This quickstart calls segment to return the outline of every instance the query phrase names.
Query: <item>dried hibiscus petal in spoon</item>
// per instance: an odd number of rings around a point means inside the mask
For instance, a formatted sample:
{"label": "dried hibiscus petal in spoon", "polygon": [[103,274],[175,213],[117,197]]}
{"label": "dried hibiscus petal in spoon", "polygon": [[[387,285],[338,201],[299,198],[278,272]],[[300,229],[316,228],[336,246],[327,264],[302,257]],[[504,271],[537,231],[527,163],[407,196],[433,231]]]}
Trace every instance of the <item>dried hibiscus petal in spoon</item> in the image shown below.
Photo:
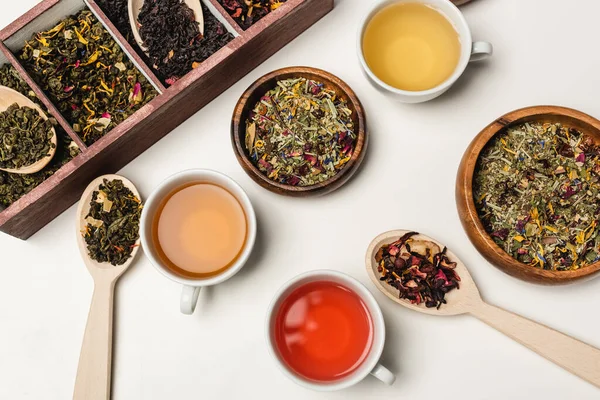
{"label": "dried hibiscus petal in spoon", "polygon": [[375,257],[378,266],[378,270],[381,275],[380,279],[398,290],[400,298],[409,300],[412,304],[418,304],[424,303],[426,307],[431,308],[435,307],[439,309],[442,304],[446,304],[445,295],[453,289],[459,289],[460,278],[456,271],[456,262],[452,262],[446,254],[447,249],[440,250],[438,245],[430,241],[413,239],[419,233],[409,232],[394,242],[380,247]]}

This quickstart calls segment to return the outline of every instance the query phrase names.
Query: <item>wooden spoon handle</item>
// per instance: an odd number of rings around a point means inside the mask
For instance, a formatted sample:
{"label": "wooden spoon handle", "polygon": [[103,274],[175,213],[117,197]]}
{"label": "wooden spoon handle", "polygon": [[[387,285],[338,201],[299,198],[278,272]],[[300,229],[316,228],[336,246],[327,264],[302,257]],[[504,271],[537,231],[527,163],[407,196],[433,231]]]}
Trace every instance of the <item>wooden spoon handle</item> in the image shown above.
{"label": "wooden spoon handle", "polygon": [[600,388],[600,349],[594,347],[550,328],[510,312],[494,306],[483,303],[471,313],[487,324],[508,336],[549,360],[596,386]]}
{"label": "wooden spoon handle", "polygon": [[81,351],[74,392],[73,400],[110,400],[111,371],[112,351],[113,309],[114,282],[96,280]]}

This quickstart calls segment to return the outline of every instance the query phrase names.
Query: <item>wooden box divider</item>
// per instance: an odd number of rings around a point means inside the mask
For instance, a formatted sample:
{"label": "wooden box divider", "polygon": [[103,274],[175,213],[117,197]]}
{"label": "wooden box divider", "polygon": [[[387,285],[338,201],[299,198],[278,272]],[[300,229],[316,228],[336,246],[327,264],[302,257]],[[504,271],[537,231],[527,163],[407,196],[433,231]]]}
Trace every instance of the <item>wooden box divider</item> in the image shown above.
{"label": "wooden box divider", "polygon": [[[334,0],[290,0],[244,31],[216,0],[201,0],[235,37],[233,40],[172,85],[167,88],[116,28],[93,0],[44,0],[0,32],[0,62],[3,55],[16,69],[73,140],[80,146],[81,154],[62,167],[44,182],[0,213],[0,231],[25,240],[53,219],[77,200],[89,181],[102,174],[116,172],[164,136],[333,9]],[[155,98],[90,146],[86,146],[51,101],[23,68],[15,54],[32,34],[52,26],[65,16],[85,8],[89,8],[103,24],[134,63],[146,76],[159,92]]]}

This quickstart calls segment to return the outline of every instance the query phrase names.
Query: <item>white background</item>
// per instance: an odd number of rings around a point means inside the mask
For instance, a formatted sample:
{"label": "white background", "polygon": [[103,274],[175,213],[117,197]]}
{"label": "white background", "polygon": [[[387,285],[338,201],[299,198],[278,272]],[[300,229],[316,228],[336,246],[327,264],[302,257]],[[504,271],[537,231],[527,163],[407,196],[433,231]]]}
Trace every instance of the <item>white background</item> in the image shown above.
{"label": "white background", "polygon": [[[537,320],[600,348],[600,279],[565,287],[541,287],[515,280],[489,265],[471,245],[460,224],[454,201],[455,174],[465,147],[484,126],[506,112],[528,105],[555,104],[573,107],[600,118],[600,23],[600,2],[593,0],[479,0],[463,8],[475,39],[492,41],[496,53],[488,63],[471,66],[457,85],[437,101],[419,105],[395,104],[376,91],[361,74],[355,51],[356,31],[372,0],[338,0],[335,10],[123,169],[121,173],[133,181],[145,198],[167,176],[187,168],[208,167],[229,174],[246,189],[256,208],[259,224],[258,243],[252,258],[240,274],[224,284],[202,292],[196,315],[186,317],[178,312],[180,286],[162,277],[142,255],[117,286],[113,383],[114,400],[161,399],[431,399],[599,399],[600,391],[542,358],[471,317],[431,317],[403,309],[380,294],[370,282],[364,268],[364,253],[373,236],[392,228],[409,228],[427,233],[444,242],[467,263],[486,301]],[[275,195],[259,187],[245,174],[234,157],[229,136],[230,117],[238,97],[254,80],[273,69],[293,65],[307,65],[325,69],[344,79],[356,91],[366,108],[371,142],[361,172],[341,190],[322,198],[294,199]],[[0,399],[70,400],[93,284],[80,258],[75,241],[75,207],[70,208],[26,242],[0,233]],[[294,275],[315,268],[332,268],[351,274],[371,288],[382,307],[389,332],[382,362],[398,375],[394,387],[388,387],[370,377],[351,389],[331,394],[310,392],[286,379],[267,354],[263,329],[265,311],[276,289]],[[35,0],[1,1],[0,25],[6,25],[35,4]]]}

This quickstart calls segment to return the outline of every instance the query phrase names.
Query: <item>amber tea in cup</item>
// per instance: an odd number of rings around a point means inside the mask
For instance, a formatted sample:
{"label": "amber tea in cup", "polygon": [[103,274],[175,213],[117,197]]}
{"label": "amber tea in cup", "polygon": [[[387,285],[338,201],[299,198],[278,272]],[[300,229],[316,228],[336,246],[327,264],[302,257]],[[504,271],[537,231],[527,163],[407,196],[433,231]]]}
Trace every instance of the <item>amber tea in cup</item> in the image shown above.
{"label": "amber tea in cup", "polygon": [[461,56],[461,45],[458,33],[449,19],[439,11],[428,4],[408,2],[388,5],[375,14],[365,28],[362,40],[363,53],[367,64],[374,74],[385,83],[395,88],[408,91],[422,91],[434,88],[446,81],[455,71]]}
{"label": "amber tea in cup", "polygon": [[240,201],[226,189],[213,183],[193,182],[177,188],[164,198],[155,215],[152,226],[152,240],[155,248],[164,265],[177,275],[189,278],[208,278],[219,275],[235,263],[244,248],[248,231],[246,215]]}
{"label": "amber tea in cup", "polygon": [[196,307],[202,287],[218,285],[233,277],[248,261],[256,239],[257,225],[256,216],[251,201],[241,186],[229,177],[219,172],[207,169],[191,169],[174,174],[160,184],[147,199],[140,220],[140,238],[145,253],[157,270],[166,277],[183,285],[180,300],[180,309],[182,313],[192,315]]}

